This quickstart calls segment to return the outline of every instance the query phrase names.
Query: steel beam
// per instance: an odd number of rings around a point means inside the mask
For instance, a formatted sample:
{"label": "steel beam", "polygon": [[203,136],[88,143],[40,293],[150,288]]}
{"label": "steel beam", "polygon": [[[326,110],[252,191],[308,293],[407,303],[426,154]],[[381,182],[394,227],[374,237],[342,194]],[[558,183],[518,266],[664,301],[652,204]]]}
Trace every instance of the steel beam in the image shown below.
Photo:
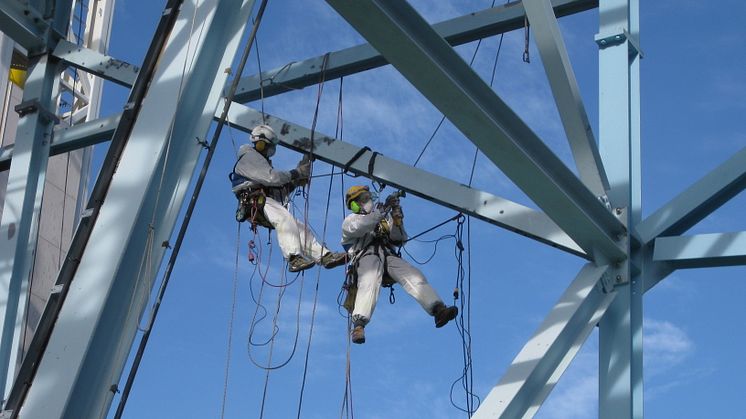
{"label": "steel beam", "polygon": [[133,85],[139,71],[139,67],[103,54],[99,52],[80,46],[67,40],[60,40],[52,54],[65,62],[78,69],[92,74],[129,88]]}
{"label": "steel beam", "polygon": [[[455,209],[506,229],[576,255],[587,258],[582,249],[550,219],[543,213],[505,199],[463,185],[383,156],[377,156],[374,176],[387,183],[451,208]],[[121,115],[114,115],[71,127],[56,129],[49,155],[58,154],[106,141],[112,136]],[[316,144],[314,152],[324,161],[342,168],[361,148],[335,139],[335,142]],[[248,132],[261,121],[261,113],[234,102],[229,115],[230,123],[238,129]],[[270,116],[270,121],[278,127],[278,133],[284,124],[292,128],[293,136],[282,140],[284,145],[297,151],[304,151],[295,141],[299,138],[310,138],[310,132],[298,125]],[[367,163],[372,153],[368,153],[350,167],[350,172],[367,176]],[[4,170],[9,164],[13,150],[13,146],[0,149],[0,170]],[[314,138],[330,138],[323,134],[317,133]]]}
{"label": "steel beam", "polygon": [[[118,381],[161,260],[165,250],[160,244],[170,236],[202,147],[193,138],[206,135],[227,76],[223,70],[230,66],[249,18],[253,0],[187,0],[180,9],[181,16],[172,31],[158,68],[126,146],[84,253],[19,416],[31,419],[53,417],[103,417],[113,396],[110,387]],[[193,64],[182,73],[185,61]],[[195,24],[191,24],[198,3]],[[179,100],[181,91],[189,93]],[[170,134],[173,144],[167,142]]]}
{"label": "steel beam", "polygon": [[654,262],[665,262],[676,268],[697,268],[742,265],[746,264],[746,232],[704,234],[689,236],[661,237],[656,238],[653,258]]}
{"label": "steel beam", "polygon": [[[624,220],[632,232],[641,219],[639,88],[639,56],[630,52],[628,37],[622,35],[628,32],[637,36],[639,29],[637,0],[601,0],[599,6],[599,33],[596,37],[599,48],[599,128],[600,148],[610,185],[608,196],[611,205],[622,210]],[[630,236],[625,251],[631,256],[620,267],[622,284],[615,285],[617,296],[599,323],[599,419],[643,418],[642,336],[643,290],[648,269],[645,264],[643,249],[632,245]]]}
{"label": "steel beam", "polygon": [[534,334],[515,358],[504,375],[483,401],[480,407],[472,417],[476,419],[507,418],[532,418],[582,346],[590,333],[616,296],[614,292],[607,293],[603,291],[603,284],[612,273],[608,266],[597,267],[592,264],[586,264],[558,301]]}
{"label": "steel beam", "polygon": [[600,197],[606,195],[609,185],[593,132],[591,127],[574,73],[553,8],[549,0],[524,0],[523,2],[532,32],[544,66],[576,165],[579,177],[592,193]]}
{"label": "steel beam", "polygon": [[[506,4],[441,22],[433,25],[434,29],[452,45],[456,46],[494,35],[518,29],[524,26],[525,13],[521,2],[512,2]],[[262,92],[265,98],[292,90],[299,89],[318,83],[324,55],[302,61],[289,63],[281,67],[264,72],[260,75],[254,75],[242,78],[234,100],[241,103],[245,103],[260,99]],[[369,44],[363,44],[330,53],[324,73],[325,80],[331,80],[386,65],[388,61]],[[598,0],[551,0],[556,17],[560,17],[592,9],[598,6]],[[260,81],[264,81],[263,92],[260,88]]]}
{"label": "steel beam", "polygon": [[30,67],[22,102],[17,108],[21,116],[18,123],[15,146],[15,158],[10,168],[0,227],[0,257],[2,269],[0,273],[0,298],[5,304],[0,307],[0,326],[2,330],[0,345],[0,393],[4,398],[13,380],[19,354],[30,279],[37,240],[42,199],[52,130],[56,118],[51,110],[55,102],[57,77],[61,69],[59,62],[45,55],[36,59]]}
{"label": "steel beam", "polygon": [[700,179],[652,214],[637,226],[636,230],[642,241],[649,242],[659,236],[671,236],[683,233],[703,219],[743,190],[746,186],[746,146],[726,161]]}
{"label": "steel beam", "polygon": [[[374,176],[383,182],[508,230],[582,257],[588,257],[579,246],[552,221],[545,214],[508,200],[463,185],[383,156],[377,156]],[[58,154],[106,141],[111,137],[118,123],[120,114],[71,127],[56,129],[49,155]],[[316,141],[314,151],[321,160],[341,168],[361,149],[356,146],[333,139],[333,141]],[[237,103],[233,103],[229,117],[230,122],[235,128],[248,132],[261,121],[261,113]],[[275,126],[279,132],[286,125],[292,135],[284,137],[281,141],[287,147],[297,151],[305,151],[297,144],[306,144],[298,139],[310,137],[310,130],[269,115],[270,124]],[[371,156],[369,152],[349,167],[352,173],[367,176],[367,163]],[[13,146],[0,149],[0,170],[4,170],[11,160]],[[315,138],[331,138],[323,134],[316,133]]]}
{"label": "steel beam", "polygon": [[[112,116],[102,118],[72,126],[64,126],[58,125],[53,132],[51,146],[49,150],[49,155],[52,156],[83,148],[109,140],[113,134],[120,120],[121,114],[116,114]],[[15,145],[0,148],[0,171],[8,170],[14,153]]]}
{"label": "steel beam", "polygon": [[[474,189],[459,183],[380,155],[376,157],[372,173],[368,173],[368,166],[373,154],[370,150],[348,166],[351,173],[373,178],[382,182],[439,204],[565,251],[583,257],[587,257],[579,247],[545,214],[486,192]],[[267,114],[263,123],[262,113],[239,104],[233,103],[228,119],[233,126],[247,132],[257,125],[264,123],[271,125],[280,135],[282,145],[299,152],[308,152],[311,148],[310,144],[311,130]],[[356,146],[317,132],[314,134],[313,155],[320,160],[339,167],[344,167],[361,149]]]}
{"label": "steel beam", "polygon": [[370,0],[351,3],[343,0],[326,0],[378,50],[432,103],[492,161],[509,177],[595,261],[621,261],[627,257],[618,240],[626,234],[624,226],[578,179],[536,135],[489,87],[408,3],[394,0]]}
{"label": "steel beam", "polygon": [[42,13],[32,6],[28,0],[6,0],[0,3],[0,27],[4,33],[28,50],[37,50],[43,47],[46,43],[45,39],[49,26]]}

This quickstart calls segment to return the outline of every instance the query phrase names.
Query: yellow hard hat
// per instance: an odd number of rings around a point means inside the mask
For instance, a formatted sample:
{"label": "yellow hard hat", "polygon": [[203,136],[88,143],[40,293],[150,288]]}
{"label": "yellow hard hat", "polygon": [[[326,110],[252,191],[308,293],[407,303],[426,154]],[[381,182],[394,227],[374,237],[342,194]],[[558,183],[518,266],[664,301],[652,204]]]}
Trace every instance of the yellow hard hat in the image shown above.
{"label": "yellow hard hat", "polygon": [[352,186],[347,190],[345,199],[347,208],[351,210],[351,203],[360,196],[363,192],[369,192],[369,186],[354,185],[356,186]]}

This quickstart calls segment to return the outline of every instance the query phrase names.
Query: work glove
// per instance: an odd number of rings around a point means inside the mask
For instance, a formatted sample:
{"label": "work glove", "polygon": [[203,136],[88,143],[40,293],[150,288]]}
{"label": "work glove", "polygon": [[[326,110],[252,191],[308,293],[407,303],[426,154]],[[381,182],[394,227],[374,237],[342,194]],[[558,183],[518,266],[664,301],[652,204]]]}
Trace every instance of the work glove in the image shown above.
{"label": "work glove", "polygon": [[290,171],[292,181],[295,186],[303,186],[307,184],[310,176],[311,166],[311,160],[307,156],[303,156],[305,157],[297,164],[296,168]]}
{"label": "work glove", "polygon": [[402,209],[398,204],[397,206],[396,206],[392,209],[391,214],[393,221],[394,225],[400,228],[403,224],[403,220],[404,216]]}
{"label": "work glove", "polygon": [[310,176],[311,166],[311,161],[305,157],[298,163],[298,164],[296,168],[299,174],[299,178],[306,178],[306,179]]}
{"label": "work glove", "polygon": [[399,206],[400,204],[399,198],[398,194],[395,193],[388,196],[385,201],[384,206],[389,209],[392,209]]}

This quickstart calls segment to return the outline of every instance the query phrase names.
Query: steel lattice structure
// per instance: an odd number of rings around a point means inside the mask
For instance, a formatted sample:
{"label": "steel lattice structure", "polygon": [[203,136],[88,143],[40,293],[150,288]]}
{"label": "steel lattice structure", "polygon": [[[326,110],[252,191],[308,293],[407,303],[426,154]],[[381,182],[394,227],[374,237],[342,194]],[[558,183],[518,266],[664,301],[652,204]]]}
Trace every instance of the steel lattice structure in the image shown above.
{"label": "steel lattice structure", "polygon": [[[367,171],[372,152],[366,152],[350,166],[350,170],[588,260],[476,413],[474,418],[533,417],[593,329],[599,326],[599,418],[642,418],[642,318],[644,293],[678,268],[725,266],[746,263],[742,233],[681,235],[746,187],[746,149],[742,150],[644,220],[641,213],[639,0],[523,0],[430,25],[406,1],[394,0],[326,1],[371,44],[354,46],[328,55],[299,61],[241,80],[227,120],[244,132],[262,121],[262,113],[243,105],[259,98],[261,80],[271,77],[274,83],[263,88],[265,97],[316,84],[323,67],[326,81],[391,63],[406,78],[540,208],[541,212],[380,155],[371,174]],[[110,172],[104,201],[89,203],[79,230],[70,251],[81,256],[67,260],[50,300],[59,298],[60,312],[50,321],[48,341],[28,354],[36,361],[24,363],[5,407],[8,417],[22,413],[24,418],[98,417],[111,404],[112,392],[100,390],[119,378],[136,331],[137,317],[143,310],[166,248],[148,246],[169,240],[203,146],[190,139],[203,138],[220,111],[229,68],[249,21],[255,0],[203,0],[195,28],[178,16],[193,16],[197,1],[170,2],[161,20],[161,48],[154,42],[147,60],[158,58],[163,65],[137,67],[65,40],[72,0],[58,0],[51,16],[44,2],[9,0],[0,5],[1,30],[29,50],[32,59],[15,148],[0,155],[0,164],[11,169],[6,207],[23,208],[14,218],[3,213],[0,236],[6,237],[11,224],[16,231],[13,241],[3,241],[0,256],[13,269],[8,287],[0,291],[10,302],[3,309],[3,364],[7,372],[14,331],[12,314],[27,283],[40,197],[39,188],[48,156],[115,138],[123,144],[116,173]],[[454,50],[454,46],[522,27],[527,17],[578,169],[576,176]],[[147,89],[147,99],[129,102],[122,115],[90,121],[52,133],[56,82],[63,67],[72,67],[134,89],[131,98]],[[599,139],[594,138],[556,18],[598,7],[599,11]],[[313,152],[322,161],[342,168],[361,148],[270,115],[268,124],[284,134],[281,144],[295,151],[308,151],[314,137]],[[127,260],[139,260],[151,250],[152,275],[140,283]],[[183,61],[186,53],[195,62],[183,75],[184,90],[172,81],[183,71],[171,64]],[[168,136],[190,140],[176,147],[166,147]],[[167,158],[169,163],[162,184],[155,180]],[[103,253],[110,264],[96,263]],[[711,246],[716,242],[729,242],[730,246]]]}

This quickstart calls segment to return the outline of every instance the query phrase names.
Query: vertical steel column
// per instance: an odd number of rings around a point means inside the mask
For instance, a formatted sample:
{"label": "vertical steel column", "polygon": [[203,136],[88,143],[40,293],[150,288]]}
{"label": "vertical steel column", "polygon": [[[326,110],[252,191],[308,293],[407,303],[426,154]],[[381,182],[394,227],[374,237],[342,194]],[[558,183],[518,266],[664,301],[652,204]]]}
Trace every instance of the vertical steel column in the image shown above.
{"label": "vertical steel column", "polygon": [[6,303],[0,309],[0,324],[2,328],[2,339],[0,343],[0,392],[4,399],[14,377],[26,307],[29,282],[36,246],[40,211],[52,130],[56,117],[52,112],[57,79],[61,69],[59,60],[49,55],[43,55],[32,59],[24,91],[23,102],[16,108],[20,115],[14,149],[14,157],[10,168],[7,189],[0,226],[0,299]]}
{"label": "vertical steel column", "polygon": [[[637,0],[601,0],[599,4],[600,31],[596,38],[599,48],[599,80],[600,150],[610,183],[609,200],[631,232],[640,220],[641,212],[639,100],[639,56],[630,37],[636,37],[638,32],[638,13]],[[642,357],[642,274],[634,274],[633,264],[640,264],[640,250],[631,248],[628,237],[627,250],[631,257],[623,263],[621,276],[616,287],[617,297],[599,324],[599,417],[603,419],[630,418],[643,418]]]}

